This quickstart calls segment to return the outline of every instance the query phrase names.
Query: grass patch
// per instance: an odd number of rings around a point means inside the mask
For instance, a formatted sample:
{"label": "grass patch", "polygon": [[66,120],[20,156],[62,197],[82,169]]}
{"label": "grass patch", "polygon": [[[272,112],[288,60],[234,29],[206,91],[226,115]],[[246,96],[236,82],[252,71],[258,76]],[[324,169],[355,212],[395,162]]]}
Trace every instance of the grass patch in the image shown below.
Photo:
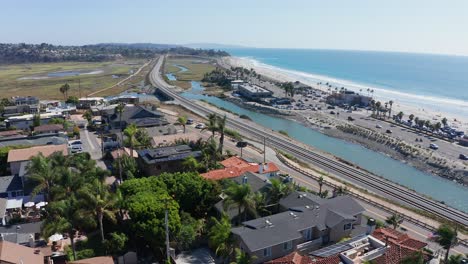
{"label": "grass patch", "polygon": [[288,132],[283,130],[280,130],[277,132],[285,136],[289,137],[289,136]]}
{"label": "grass patch", "polygon": [[225,134],[239,141],[243,140],[242,139],[242,137],[238,131],[237,133],[237,131],[225,128]]}
{"label": "grass patch", "polygon": [[[42,99],[63,99],[63,94],[60,93],[59,87],[68,81],[71,88],[69,92],[69,96],[79,96],[81,90],[81,96],[85,96],[92,92],[112,86],[129,75],[131,70],[135,71],[145,62],[142,60],[135,60],[130,63],[122,62],[72,62],[50,63],[18,64],[6,65],[0,66],[0,93],[10,96],[36,96]],[[83,72],[102,71],[97,74],[88,74],[76,76],[52,77],[46,78],[49,73],[56,72],[62,72],[64,71],[79,71]],[[112,78],[112,75],[120,75],[120,78]],[[122,89],[127,88],[122,85]]]}
{"label": "grass patch", "polygon": [[[177,81],[170,81],[171,84],[178,86],[185,89],[189,89],[191,86],[190,81],[201,81],[206,73],[213,71],[216,68],[207,60],[187,58],[170,58],[165,61],[164,68],[164,73],[172,73],[176,77]],[[187,68],[187,71],[181,71],[181,69],[175,65]]]}

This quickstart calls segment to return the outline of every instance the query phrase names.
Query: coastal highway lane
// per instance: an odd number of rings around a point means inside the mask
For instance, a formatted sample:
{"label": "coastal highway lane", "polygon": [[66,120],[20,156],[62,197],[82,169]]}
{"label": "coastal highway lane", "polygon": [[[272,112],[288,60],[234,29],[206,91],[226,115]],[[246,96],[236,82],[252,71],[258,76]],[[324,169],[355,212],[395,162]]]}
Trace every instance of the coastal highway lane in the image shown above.
{"label": "coastal highway lane", "polygon": [[[290,139],[286,139],[272,131],[254,123],[244,121],[240,122],[234,119],[228,119],[228,126],[250,137],[261,141],[266,135],[268,138],[267,144],[274,148],[290,153],[303,160],[324,169],[345,180],[356,182],[362,187],[376,193],[385,194],[384,196],[400,203],[407,204],[419,209],[430,212],[439,216],[456,222],[463,225],[468,225],[468,215],[465,213],[434,201],[398,185],[366,172],[352,167],[332,159],[313,150],[305,147],[302,143]],[[204,116],[212,112],[194,102],[182,97],[174,91],[176,87],[169,85],[161,78],[160,71],[163,61],[159,59],[150,75],[150,82],[162,92],[176,100],[182,105],[200,115]]]}

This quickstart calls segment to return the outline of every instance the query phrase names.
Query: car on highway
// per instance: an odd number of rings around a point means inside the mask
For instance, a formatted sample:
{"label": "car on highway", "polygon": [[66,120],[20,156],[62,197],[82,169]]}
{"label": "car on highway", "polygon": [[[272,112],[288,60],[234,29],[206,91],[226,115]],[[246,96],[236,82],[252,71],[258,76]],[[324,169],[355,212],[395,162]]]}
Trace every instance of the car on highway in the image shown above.
{"label": "car on highway", "polygon": [[387,128],[386,133],[391,134],[392,132],[392,130],[388,129]]}
{"label": "car on highway", "polygon": [[468,156],[464,154],[460,154],[459,157],[459,159],[464,160],[468,160]]}
{"label": "car on highway", "polygon": [[334,111],[330,111],[330,114],[335,115],[335,112]]}
{"label": "car on highway", "polygon": [[432,143],[428,146],[432,149],[436,150],[440,147],[439,146],[433,143]]}
{"label": "car on highway", "polygon": [[204,129],[205,127],[205,125],[201,123],[198,124],[194,127],[197,129]]}
{"label": "car on highway", "polygon": [[377,124],[376,127],[377,128],[381,129],[383,127],[381,125]]}

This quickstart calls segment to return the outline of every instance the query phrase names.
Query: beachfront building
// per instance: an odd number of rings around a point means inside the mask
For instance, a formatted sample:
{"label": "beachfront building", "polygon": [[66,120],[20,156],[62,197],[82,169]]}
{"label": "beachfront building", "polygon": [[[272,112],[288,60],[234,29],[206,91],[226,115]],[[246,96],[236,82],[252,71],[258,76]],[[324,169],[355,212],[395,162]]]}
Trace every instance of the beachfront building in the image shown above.
{"label": "beachfront building", "polygon": [[273,95],[273,92],[271,91],[256,85],[246,84],[241,84],[243,85],[238,85],[238,93],[243,97],[249,100],[253,100],[255,101],[259,100],[263,98],[270,97]]}
{"label": "beachfront building", "polygon": [[345,91],[338,93],[334,93],[330,95],[326,98],[326,100],[328,104],[337,105],[343,105],[356,106],[356,105],[360,106],[365,107],[369,105],[372,99],[371,97],[358,94],[353,91]]}
{"label": "beachfront building", "polygon": [[237,90],[239,87],[239,85],[244,85],[246,82],[243,80],[237,79],[239,80],[232,80],[231,83],[231,87],[233,90]]}

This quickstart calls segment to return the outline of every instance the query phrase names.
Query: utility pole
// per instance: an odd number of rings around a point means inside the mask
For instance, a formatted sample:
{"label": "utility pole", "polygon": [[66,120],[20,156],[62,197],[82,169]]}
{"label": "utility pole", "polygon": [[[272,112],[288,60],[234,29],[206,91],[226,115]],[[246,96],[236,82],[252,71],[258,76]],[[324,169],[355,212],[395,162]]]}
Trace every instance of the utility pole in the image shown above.
{"label": "utility pole", "polygon": [[168,207],[167,205],[168,201],[166,198],[165,205],[165,222],[166,240],[166,257],[168,262],[170,263],[170,249],[169,234],[168,217]]}

